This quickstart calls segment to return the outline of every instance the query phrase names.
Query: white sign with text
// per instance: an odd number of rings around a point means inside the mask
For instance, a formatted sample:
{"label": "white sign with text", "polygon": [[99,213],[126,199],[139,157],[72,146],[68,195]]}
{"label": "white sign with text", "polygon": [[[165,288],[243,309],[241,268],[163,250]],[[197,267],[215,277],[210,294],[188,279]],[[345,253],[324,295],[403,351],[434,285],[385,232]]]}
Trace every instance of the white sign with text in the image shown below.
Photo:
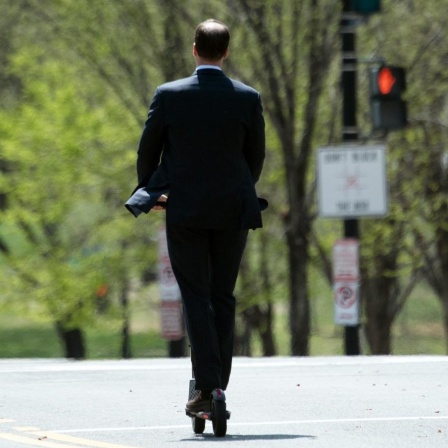
{"label": "white sign with text", "polygon": [[345,146],[329,147],[317,149],[317,174],[319,201],[319,216],[324,217],[343,218],[375,216],[385,216],[388,212],[388,203],[386,169],[385,150],[384,145],[349,145]]}

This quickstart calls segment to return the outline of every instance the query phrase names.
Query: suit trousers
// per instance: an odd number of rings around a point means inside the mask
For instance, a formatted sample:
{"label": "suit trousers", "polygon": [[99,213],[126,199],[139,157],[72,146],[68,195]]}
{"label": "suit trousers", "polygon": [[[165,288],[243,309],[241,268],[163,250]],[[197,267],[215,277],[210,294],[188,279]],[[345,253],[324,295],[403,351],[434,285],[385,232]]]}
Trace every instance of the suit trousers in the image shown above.
{"label": "suit trousers", "polygon": [[248,230],[221,230],[190,228],[167,224],[167,242],[172,268],[181,292],[183,303],[187,330],[192,350],[193,369],[196,381],[196,389],[208,391],[216,388],[227,389],[231,370],[233,351],[235,318],[236,300],[233,294],[237,279],[240,264],[247,240]]}

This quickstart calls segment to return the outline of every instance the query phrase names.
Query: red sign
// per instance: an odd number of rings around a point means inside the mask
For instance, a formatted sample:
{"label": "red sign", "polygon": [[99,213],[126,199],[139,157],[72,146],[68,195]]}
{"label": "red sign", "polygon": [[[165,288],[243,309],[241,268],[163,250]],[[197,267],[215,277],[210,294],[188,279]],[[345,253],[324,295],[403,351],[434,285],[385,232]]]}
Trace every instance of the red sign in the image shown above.
{"label": "red sign", "polygon": [[359,249],[359,244],[357,239],[345,239],[336,241],[333,250],[333,282],[348,281],[358,281],[360,276],[359,271],[359,257],[358,253]]}
{"label": "red sign", "polygon": [[181,294],[175,277],[172,269],[167,247],[166,232],[163,227],[159,232],[159,281],[161,300],[161,329],[162,337],[171,340],[177,340],[182,338],[184,333],[183,326],[182,309]]}
{"label": "red sign", "polygon": [[183,336],[183,329],[182,310],[182,306],[180,301],[165,301],[167,300],[161,302],[161,334],[163,338],[170,340],[180,340]]}

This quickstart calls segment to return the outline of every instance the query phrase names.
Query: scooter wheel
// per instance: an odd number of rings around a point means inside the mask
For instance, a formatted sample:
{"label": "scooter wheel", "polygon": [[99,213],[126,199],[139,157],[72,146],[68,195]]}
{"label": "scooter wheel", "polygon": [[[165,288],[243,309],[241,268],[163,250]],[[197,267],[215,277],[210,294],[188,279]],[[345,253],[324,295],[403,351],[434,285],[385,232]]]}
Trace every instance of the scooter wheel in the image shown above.
{"label": "scooter wheel", "polygon": [[194,433],[197,434],[201,434],[204,432],[205,428],[205,424],[206,424],[205,420],[198,417],[193,417],[191,418],[192,422],[192,428]]}
{"label": "scooter wheel", "polygon": [[212,400],[211,406],[211,410],[214,416],[212,422],[214,435],[217,437],[223,437],[226,435],[227,427],[227,422],[226,401]]}

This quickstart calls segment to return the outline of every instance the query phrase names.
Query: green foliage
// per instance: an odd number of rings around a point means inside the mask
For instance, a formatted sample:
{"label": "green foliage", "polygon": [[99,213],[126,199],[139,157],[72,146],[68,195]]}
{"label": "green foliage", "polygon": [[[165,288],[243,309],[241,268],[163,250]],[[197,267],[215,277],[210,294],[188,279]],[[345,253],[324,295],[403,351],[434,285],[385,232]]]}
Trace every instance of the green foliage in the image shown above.
{"label": "green foliage", "polygon": [[3,302],[13,303],[18,299],[37,304],[38,313],[46,314],[52,320],[63,320],[69,325],[87,325],[92,320],[96,289],[103,283],[114,283],[127,255],[123,248],[124,242],[132,237],[133,225],[122,204],[132,188],[125,174],[132,173],[135,157],[135,135],[131,135],[132,118],[112,93],[110,87],[99,82],[81,66],[53,58],[40,46],[29,43],[16,52],[10,61],[9,71],[22,82],[22,100],[13,111],[1,112],[2,132],[3,136],[0,155],[9,168],[7,173],[2,173],[2,192],[6,194],[8,207],[2,214],[1,236],[9,252],[2,257],[3,263],[8,265],[9,275],[2,279]]}
{"label": "green foliage", "polygon": [[[253,305],[277,302],[283,306],[289,293],[288,253],[285,241],[285,218],[295,204],[299,186],[305,178],[304,197],[311,222],[315,217],[315,162],[310,156],[297,183],[288,181],[288,170],[296,166],[303,139],[307,137],[307,101],[317,101],[311,147],[337,143],[341,134],[339,24],[340,3],[335,1],[241,0],[231,2],[196,0],[184,4],[173,0],[94,1],[86,0],[3,0],[0,21],[0,64],[5,68],[0,75],[0,195],[7,200],[0,216],[0,311],[11,309],[50,323],[61,319],[70,325],[98,325],[96,289],[106,283],[110,288],[111,318],[118,323],[121,318],[118,302],[123,286],[132,280],[132,292],[140,289],[141,272],[156,271],[156,231],[163,222],[161,215],[135,219],[122,207],[135,182],[135,151],[152,93],[160,82],[191,73],[195,66],[189,53],[195,24],[211,16],[227,22],[232,31],[231,52],[225,69],[228,74],[260,88],[266,113],[268,155],[258,193],[268,199],[271,207],[264,213],[265,230],[251,234],[246,255],[248,272],[246,285],[239,284],[240,308],[244,310]],[[407,68],[410,128],[387,137],[391,212],[387,219],[363,220],[361,228],[363,263],[366,280],[376,277],[396,278],[404,289],[415,269],[423,268],[438,257],[436,244],[448,223],[447,162],[446,142],[448,123],[446,61],[448,57],[446,38],[448,0],[429,2],[422,0],[383,1],[383,10],[357,29],[357,54],[362,57],[385,58],[388,63]],[[327,282],[332,244],[342,235],[341,222],[317,220],[314,224],[309,258],[324,274],[309,277],[312,304],[325,276]],[[364,138],[371,134],[368,114],[367,65],[359,64],[359,120]],[[323,76],[322,98],[309,93],[318,77]],[[397,266],[383,269],[378,261],[396,254]],[[329,56],[315,73],[310,65],[313,56]],[[433,268],[442,279],[445,274],[435,263]]]}

